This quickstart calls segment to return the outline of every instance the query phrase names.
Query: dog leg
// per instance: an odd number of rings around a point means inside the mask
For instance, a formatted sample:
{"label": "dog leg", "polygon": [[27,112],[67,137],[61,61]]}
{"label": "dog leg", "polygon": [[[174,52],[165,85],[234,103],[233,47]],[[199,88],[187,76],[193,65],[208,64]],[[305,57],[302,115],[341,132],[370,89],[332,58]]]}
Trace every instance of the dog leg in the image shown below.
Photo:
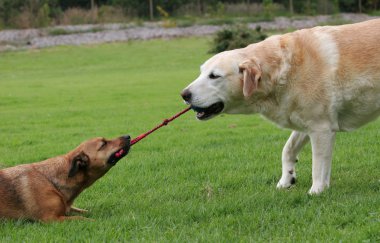
{"label": "dog leg", "polygon": [[313,181],[311,189],[309,190],[309,194],[317,194],[321,193],[324,189],[329,187],[330,182],[331,166],[332,155],[333,147],[335,139],[335,132],[329,131],[323,132],[314,132],[309,134],[311,142],[312,148],[312,181]]}
{"label": "dog leg", "polygon": [[83,213],[88,213],[88,210],[78,208],[72,206],[71,205],[70,212]]}
{"label": "dog leg", "polygon": [[293,131],[285,145],[282,152],[282,176],[277,185],[278,189],[284,188],[288,188],[296,182],[296,178],[295,165],[297,161],[297,156],[300,151],[309,140],[309,136],[307,134],[297,131]]}

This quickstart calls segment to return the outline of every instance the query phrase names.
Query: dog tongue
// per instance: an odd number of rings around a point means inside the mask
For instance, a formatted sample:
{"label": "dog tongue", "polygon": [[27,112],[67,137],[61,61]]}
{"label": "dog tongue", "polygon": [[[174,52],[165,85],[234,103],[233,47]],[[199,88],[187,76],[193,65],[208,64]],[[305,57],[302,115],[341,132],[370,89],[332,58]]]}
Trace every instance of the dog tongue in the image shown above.
{"label": "dog tongue", "polygon": [[115,155],[117,158],[121,157],[122,153],[123,155],[124,150],[122,148],[120,151],[115,154]]}

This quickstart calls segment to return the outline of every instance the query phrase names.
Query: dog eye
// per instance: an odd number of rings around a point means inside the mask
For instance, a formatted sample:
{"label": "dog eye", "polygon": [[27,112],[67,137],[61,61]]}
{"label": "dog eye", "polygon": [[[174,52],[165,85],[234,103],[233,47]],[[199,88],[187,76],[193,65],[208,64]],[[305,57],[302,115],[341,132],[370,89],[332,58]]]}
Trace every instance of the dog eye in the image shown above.
{"label": "dog eye", "polygon": [[101,145],[98,150],[100,150],[104,148],[107,144],[107,141],[103,140]]}
{"label": "dog eye", "polygon": [[214,73],[210,73],[209,76],[210,79],[216,79],[220,77],[222,76],[216,75]]}

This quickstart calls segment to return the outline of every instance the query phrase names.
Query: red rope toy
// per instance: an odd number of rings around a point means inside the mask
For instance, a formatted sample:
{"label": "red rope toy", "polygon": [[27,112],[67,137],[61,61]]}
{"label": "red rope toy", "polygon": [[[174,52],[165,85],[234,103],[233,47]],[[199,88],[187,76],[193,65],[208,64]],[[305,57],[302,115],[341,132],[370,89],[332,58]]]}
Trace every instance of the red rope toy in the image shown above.
{"label": "red rope toy", "polygon": [[144,138],[158,129],[164,126],[169,125],[167,124],[185,113],[191,109],[191,107],[189,107],[178,113],[172,117],[168,119],[166,119],[159,125],[155,127],[147,132],[140,135],[132,140],[131,139],[130,146],[131,146],[135,144]]}

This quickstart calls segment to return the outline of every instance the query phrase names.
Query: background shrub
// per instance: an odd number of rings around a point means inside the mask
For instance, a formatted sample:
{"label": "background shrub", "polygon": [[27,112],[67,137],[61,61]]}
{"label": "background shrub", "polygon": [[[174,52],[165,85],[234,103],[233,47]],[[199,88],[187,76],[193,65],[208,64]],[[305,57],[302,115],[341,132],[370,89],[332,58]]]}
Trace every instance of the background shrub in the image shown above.
{"label": "background shrub", "polygon": [[217,32],[214,37],[212,42],[212,46],[209,52],[212,53],[218,53],[224,51],[229,50],[246,47],[247,45],[261,41],[265,39],[268,36],[262,32],[260,26],[253,30],[244,25],[238,25],[236,26],[228,27],[224,29]]}
{"label": "background shrub", "polygon": [[98,22],[103,23],[112,23],[123,22],[127,21],[130,17],[122,8],[114,6],[110,6],[105,5],[101,6],[100,6],[98,10]]}
{"label": "background shrub", "polygon": [[79,8],[71,8],[69,9],[68,9],[63,13],[59,22],[60,24],[67,25],[90,24],[94,24],[97,23],[98,9],[96,8],[92,10],[88,10]]}
{"label": "background shrub", "polygon": [[[186,19],[185,25],[196,22],[199,18],[202,24],[228,24],[235,21],[230,18],[249,18],[249,22],[262,21],[268,21],[278,16],[291,16],[301,14],[336,14],[340,12],[355,12],[379,15],[380,0],[291,0],[196,0],[149,0],[71,0],[0,0],[0,28],[28,28],[43,27],[60,24],[84,24],[118,22],[124,22],[132,19],[140,21],[148,20],[165,20],[164,26],[171,27],[177,25],[179,19]],[[170,18],[163,16],[160,8],[166,12]]]}

